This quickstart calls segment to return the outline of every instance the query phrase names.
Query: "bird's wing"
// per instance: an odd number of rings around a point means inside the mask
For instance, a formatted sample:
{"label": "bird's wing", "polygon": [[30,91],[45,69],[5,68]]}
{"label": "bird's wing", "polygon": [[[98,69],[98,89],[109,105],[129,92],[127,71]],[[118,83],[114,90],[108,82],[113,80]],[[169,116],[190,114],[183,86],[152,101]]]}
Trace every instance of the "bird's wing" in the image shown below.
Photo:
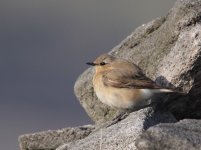
{"label": "bird's wing", "polygon": [[119,88],[126,88],[143,89],[160,89],[161,87],[157,85],[156,84],[156,83],[149,78],[144,75],[139,68],[138,68],[134,70],[127,70],[121,69],[111,70],[107,72],[104,74],[102,79],[104,84],[107,86]]}

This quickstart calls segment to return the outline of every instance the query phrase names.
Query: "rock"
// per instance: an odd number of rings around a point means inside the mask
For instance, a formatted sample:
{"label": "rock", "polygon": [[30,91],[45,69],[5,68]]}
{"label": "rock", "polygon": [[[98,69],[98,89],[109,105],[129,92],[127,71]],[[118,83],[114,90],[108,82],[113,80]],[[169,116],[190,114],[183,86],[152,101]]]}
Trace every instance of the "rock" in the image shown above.
{"label": "rock", "polygon": [[[147,76],[154,80],[159,84],[166,87],[178,87],[189,94],[184,96],[171,95],[165,106],[167,106],[176,117],[177,119],[190,118],[201,118],[201,90],[199,90],[201,86],[201,25],[200,21],[201,15],[201,0],[178,0],[166,16],[154,20],[139,27],[117,46],[110,51],[109,53],[117,57],[126,59],[138,65],[143,69]],[[99,101],[94,93],[92,85],[93,68],[89,68],[79,77],[75,84],[74,90],[78,99],[92,120],[96,123],[104,122],[114,117],[114,114],[118,114],[118,110],[112,109],[106,106]]]}
{"label": "rock", "polygon": [[136,147],[140,150],[162,150],[160,149],[167,150],[176,150],[174,149],[181,150],[201,150],[201,120],[193,120],[187,119],[181,121],[177,123],[164,123],[151,127],[136,140]]}
{"label": "rock", "polygon": [[106,128],[102,128],[86,137],[86,138],[65,144],[56,149],[57,150],[96,150],[100,149],[109,150],[115,150],[130,149],[134,150],[136,149],[135,144],[135,139],[145,130],[151,126],[155,125],[162,122],[174,122],[176,121],[174,117],[173,117],[171,113],[167,112],[154,111],[154,109],[150,107],[148,108],[142,109],[138,111],[131,113],[128,117],[121,121],[116,124],[113,125]]}
{"label": "rock", "polygon": [[58,130],[52,130],[46,131],[30,134],[21,135],[19,138],[20,148],[22,150],[51,150],[55,149],[61,145],[65,143],[81,139],[87,136],[91,133],[94,128],[95,127],[91,125],[87,125],[85,126],[73,128],[66,128]]}
{"label": "rock", "polygon": [[[174,117],[179,120],[186,118],[201,118],[201,57],[201,0],[178,0],[166,16],[154,20],[139,27],[117,46],[108,53],[117,57],[127,59],[138,65],[143,69],[147,76],[156,81],[160,86],[179,88],[188,93],[187,95],[181,95],[175,94],[165,95],[159,99],[162,103],[160,110],[149,107],[137,111],[132,113],[125,119],[109,127],[104,127],[97,131],[93,130],[100,124],[110,120],[119,113],[117,109],[113,109],[101,103],[97,98],[93,90],[92,82],[93,68],[87,69],[78,79],[75,84],[74,90],[77,97],[89,116],[98,125],[93,125],[74,128],[68,128],[55,131],[48,131],[31,134],[23,135],[19,137],[19,141],[21,150],[32,150],[36,149],[45,150],[53,150],[57,148],[57,150],[74,150],[85,149],[89,150],[96,149],[116,150],[125,149],[136,149],[136,146],[140,149],[200,149],[201,145],[200,129],[201,121],[197,120],[184,120],[174,124],[169,124],[176,121]],[[170,123],[168,124],[158,124],[160,123]],[[141,134],[146,130],[145,134]]]}

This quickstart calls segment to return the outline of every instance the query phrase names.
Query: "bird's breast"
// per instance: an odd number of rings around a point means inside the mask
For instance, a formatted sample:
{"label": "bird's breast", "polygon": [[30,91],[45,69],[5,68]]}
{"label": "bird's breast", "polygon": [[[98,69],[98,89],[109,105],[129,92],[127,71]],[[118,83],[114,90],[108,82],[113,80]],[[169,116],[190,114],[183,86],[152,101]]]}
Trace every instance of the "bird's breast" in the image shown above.
{"label": "bird's breast", "polygon": [[[102,76],[100,75],[95,75],[93,79],[93,84],[95,92],[99,100],[103,103],[112,107],[114,107],[126,109],[134,107],[140,101],[145,97],[149,97],[149,93],[140,89],[119,88],[117,88],[104,85],[102,81]],[[146,96],[144,95],[145,93],[146,95]]]}

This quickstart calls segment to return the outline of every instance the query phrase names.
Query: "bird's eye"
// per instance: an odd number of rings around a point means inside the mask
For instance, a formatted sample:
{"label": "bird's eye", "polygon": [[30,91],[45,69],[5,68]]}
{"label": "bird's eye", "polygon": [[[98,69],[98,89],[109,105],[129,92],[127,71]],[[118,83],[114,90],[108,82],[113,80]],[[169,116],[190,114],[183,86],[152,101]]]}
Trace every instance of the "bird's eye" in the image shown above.
{"label": "bird's eye", "polygon": [[100,65],[102,66],[106,64],[105,62],[101,62]]}

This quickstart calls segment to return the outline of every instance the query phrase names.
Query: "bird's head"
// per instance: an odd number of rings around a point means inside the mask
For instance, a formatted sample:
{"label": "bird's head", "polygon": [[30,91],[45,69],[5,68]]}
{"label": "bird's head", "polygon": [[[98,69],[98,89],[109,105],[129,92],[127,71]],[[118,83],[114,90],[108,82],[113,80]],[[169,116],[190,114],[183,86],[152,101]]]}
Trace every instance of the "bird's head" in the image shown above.
{"label": "bird's head", "polygon": [[98,57],[97,57],[95,61],[91,62],[87,62],[86,64],[93,66],[95,66],[96,70],[97,71],[101,71],[107,69],[110,65],[115,59],[116,58],[108,54],[103,54],[101,55]]}

